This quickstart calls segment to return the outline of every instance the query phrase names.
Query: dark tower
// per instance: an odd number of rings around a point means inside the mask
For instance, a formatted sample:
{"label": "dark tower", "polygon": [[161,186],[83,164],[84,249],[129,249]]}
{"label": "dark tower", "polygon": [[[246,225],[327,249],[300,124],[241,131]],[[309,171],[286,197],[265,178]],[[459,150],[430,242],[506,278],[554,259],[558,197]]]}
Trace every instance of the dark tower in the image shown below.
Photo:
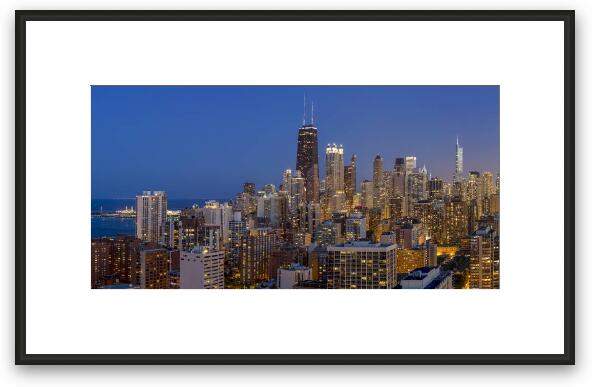
{"label": "dark tower", "polygon": [[314,107],[313,105],[310,124],[306,124],[306,115],[304,114],[302,127],[298,130],[298,140],[297,151],[296,170],[300,171],[305,180],[306,198],[307,202],[319,203],[319,191],[320,187],[318,155],[318,136],[317,129],[314,125]]}

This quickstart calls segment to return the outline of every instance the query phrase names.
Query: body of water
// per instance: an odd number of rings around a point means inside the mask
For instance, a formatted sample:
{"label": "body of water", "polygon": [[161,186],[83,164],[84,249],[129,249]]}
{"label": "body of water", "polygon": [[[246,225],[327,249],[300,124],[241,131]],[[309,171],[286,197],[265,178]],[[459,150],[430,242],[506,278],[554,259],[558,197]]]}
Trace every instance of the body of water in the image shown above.
{"label": "body of water", "polygon": [[91,216],[91,235],[92,239],[103,237],[110,237],[118,235],[135,235],[135,218],[100,217],[96,216]]}
{"label": "body of water", "polygon": [[[125,198],[121,199],[91,199],[91,212],[114,212],[121,209],[133,207],[135,210],[136,204],[136,198]],[[230,200],[208,199],[167,199],[168,210],[179,210],[192,207],[196,203],[199,207],[203,206],[207,200],[216,200],[222,202],[226,202]]]}
{"label": "body of water", "polygon": [[[135,218],[102,217],[96,216],[91,216],[91,238],[109,237],[119,235],[135,235]],[[135,208],[136,203],[134,198],[124,199],[91,199],[91,212],[96,213],[102,212],[109,213],[126,208]],[[195,204],[201,207],[208,199],[167,199],[168,210],[181,210],[186,208],[190,208]],[[221,202],[225,202],[229,200],[217,200]]]}

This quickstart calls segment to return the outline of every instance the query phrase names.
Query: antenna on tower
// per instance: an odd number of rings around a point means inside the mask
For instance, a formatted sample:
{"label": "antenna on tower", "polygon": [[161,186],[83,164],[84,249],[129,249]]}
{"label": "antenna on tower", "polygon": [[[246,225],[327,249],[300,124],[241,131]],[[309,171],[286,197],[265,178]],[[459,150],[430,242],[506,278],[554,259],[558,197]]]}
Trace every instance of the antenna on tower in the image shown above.
{"label": "antenna on tower", "polygon": [[304,97],[303,114],[303,120],[302,125],[305,126],[306,124],[306,95],[304,92]]}
{"label": "antenna on tower", "polygon": [[311,106],[311,125],[314,125],[314,101],[312,101]]}

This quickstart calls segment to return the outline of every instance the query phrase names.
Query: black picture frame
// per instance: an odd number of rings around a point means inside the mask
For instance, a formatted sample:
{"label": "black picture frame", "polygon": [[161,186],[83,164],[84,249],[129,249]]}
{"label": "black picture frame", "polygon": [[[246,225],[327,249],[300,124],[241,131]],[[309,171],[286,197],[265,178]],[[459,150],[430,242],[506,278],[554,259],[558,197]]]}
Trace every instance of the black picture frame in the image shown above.
{"label": "black picture frame", "polygon": [[[436,364],[440,365],[467,364],[575,364],[575,188],[575,47],[575,12],[571,10],[475,11],[180,11],[176,10],[128,11],[78,11],[16,10],[15,15],[15,162],[16,166],[15,209],[15,267],[15,364],[189,364],[304,364],[309,365],[356,364]],[[26,349],[26,224],[25,220],[26,208],[26,145],[26,87],[26,21],[222,21],[300,20],[339,21],[346,20],[391,21],[563,21],[564,28],[564,352],[560,354],[249,354],[194,354],[27,354]]]}

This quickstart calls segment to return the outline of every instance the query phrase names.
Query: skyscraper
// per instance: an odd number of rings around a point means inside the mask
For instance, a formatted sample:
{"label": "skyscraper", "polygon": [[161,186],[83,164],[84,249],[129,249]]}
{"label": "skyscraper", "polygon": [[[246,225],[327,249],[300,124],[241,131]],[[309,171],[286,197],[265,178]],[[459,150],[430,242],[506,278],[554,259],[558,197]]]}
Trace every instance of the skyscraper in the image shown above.
{"label": "skyscraper", "polygon": [[480,175],[479,171],[469,171],[467,185],[467,197],[469,200],[473,200],[480,201],[482,194],[482,187]]}
{"label": "skyscraper", "polygon": [[468,211],[466,203],[462,201],[459,197],[453,197],[445,202],[444,209],[444,229],[443,242],[446,244],[459,244],[461,239],[467,234],[468,226]]}
{"label": "skyscraper", "polygon": [[372,182],[368,180],[364,180],[361,185],[361,191],[362,206],[368,208],[373,208],[373,182]]}
{"label": "skyscraper", "polygon": [[373,167],[373,206],[376,208],[382,208],[384,205],[384,189],[383,166],[383,160],[382,156],[378,155],[374,158]]}
{"label": "skyscraper", "polygon": [[296,170],[301,172],[305,179],[306,195],[307,202],[319,202],[319,196],[320,186],[319,177],[318,150],[318,133],[317,129],[314,125],[314,117],[312,114],[310,124],[306,124],[306,114],[304,114],[302,127],[299,129],[298,136]]}
{"label": "skyscraper", "polygon": [[344,202],[344,174],[343,147],[335,144],[328,144],[326,150],[326,157],[325,192],[327,196],[330,212],[339,211],[343,208]]}
{"label": "skyscraper", "polygon": [[426,238],[435,241],[442,241],[442,235],[444,220],[444,202],[441,200],[428,199],[430,200],[420,200],[413,204],[413,216],[421,221],[423,225],[423,230]]}
{"label": "skyscraper", "polygon": [[247,232],[247,225],[245,220],[243,220],[241,212],[234,212],[233,216],[233,220],[229,221],[230,242],[229,247],[229,259],[230,263],[233,268],[238,268],[240,257],[241,239]]}
{"label": "skyscraper", "polygon": [[393,223],[404,217],[407,213],[406,209],[405,198],[402,196],[394,196],[396,197],[389,198],[386,204],[391,223]]}
{"label": "skyscraper", "polygon": [[290,209],[291,216],[293,220],[293,228],[300,230],[305,228],[306,210],[306,201],[305,180],[302,176],[300,171],[297,171],[291,178],[291,186]]}
{"label": "skyscraper", "polygon": [[[400,157],[395,160],[394,169],[392,175],[392,196],[387,203],[391,208],[390,212],[391,217],[403,216],[408,214],[409,188],[407,172],[406,158]],[[392,204],[396,205],[397,211],[393,212]]]}
{"label": "skyscraper", "polygon": [[282,185],[282,189],[287,193],[289,197],[291,201],[292,191],[292,172],[290,169],[286,169],[283,174]]}
{"label": "skyscraper", "polygon": [[356,192],[356,165],[357,157],[354,153],[351,158],[351,164],[344,167],[344,187],[346,202],[349,210],[352,211],[354,206],[353,205],[354,196]]}
{"label": "skyscraper", "polygon": [[482,174],[481,186],[483,187],[481,189],[483,197],[488,197],[494,194],[495,194],[495,185],[492,172],[486,171]]}
{"label": "skyscraper", "polygon": [[414,156],[406,156],[405,159],[405,168],[407,173],[409,174],[414,172],[416,168],[416,157]]}
{"label": "skyscraper", "polygon": [[460,145],[459,143],[458,136],[456,142],[455,164],[455,171],[453,179],[453,182],[458,183],[456,182],[461,182],[463,173],[463,149]]}
{"label": "skyscraper", "polygon": [[321,209],[319,203],[308,203],[307,208],[307,213],[306,215],[308,228],[307,230],[309,234],[314,235],[316,234],[316,231],[321,221]]}
{"label": "skyscraper", "polygon": [[[383,200],[385,205],[387,204],[390,198],[394,197],[394,171],[392,170],[387,170],[389,169],[383,171],[383,178],[384,194],[384,198]],[[385,213],[386,215],[386,210]]]}
{"label": "skyscraper", "polygon": [[165,192],[161,191],[144,191],[142,195],[136,196],[136,206],[137,210],[136,219],[136,236],[143,241],[148,242],[162,242],[164,227],[167,217],[167,197]]}
{"label": "skyscraper", "polygon": [[428,186],[429,196],[432,198],[441,198],[443,195],[443,180],[437,177],[436,177],[429,179]]}
{"label": "skyscraper", "polygon": [[469,288],[494,289],[499,289],[499,244],[494,231],[487,227],[476,230],[470,237],[470,267]]}
{"label": "skyscraper", "polygon": [[217,226],[220,230],[219,238],[221,238],[222,245],[226,246],[229,240],[229,222],[233,216],[233,211],[231,206],[227,203],[220,203],[214,200],[209,200],[205,202],[204,207],[198,208],[196,209],[197,213],[203,214],[205,225]]}
{"label": "skyscraper", "polygon": [[405,158],[396,158],[394,167],[393,180],[393,196],[405,196],[407,193],[406,168]]}
{"label": "skyscraper", "polygon": [[496,179],[495,186],[496,193],[499,194],[500,192],[500,176],[498,172]]}
{"label": "skyscraper", "polygon": [[277,234],[268,228],[260,228],[262,229],[251,230],[251,233],[242,237],[241,242],[239,268],[241,286],[247,288],[253,287],[259,283],[270,278],[269,273],[270,258],[272,253],[279,245]]}
{"label": "skyscraper", "polygon": [[257,217],[263,220],[268,225],[278,226],[280,221],[279,214],[280,216],[279,195],[275,192],[273,193],[265,193],[257,197]]}
{"label": "skyscraper", "polygon": [[[413,172],[408,173],[407,178],[407,187],[408,195],[412,202],[419,200],[425,199],[428,195],[427,182],[428,184],[428,175],[427,170],[424,165],[424,167],[420,169]],[[410,207],[412,203],[408,203]]]}

